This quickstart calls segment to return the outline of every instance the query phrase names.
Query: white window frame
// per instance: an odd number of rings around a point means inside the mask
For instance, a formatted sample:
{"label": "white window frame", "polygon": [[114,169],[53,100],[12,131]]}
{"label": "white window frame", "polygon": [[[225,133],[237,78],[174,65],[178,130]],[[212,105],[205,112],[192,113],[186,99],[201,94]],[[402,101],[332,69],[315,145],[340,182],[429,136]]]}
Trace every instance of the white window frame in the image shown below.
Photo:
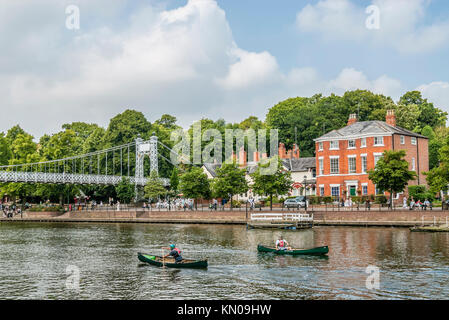
{"label": "white window frame", "polygon": [[323,142],[318,142],[318,151],[323,151],[324,150],[323,146]]}
{"label": "white window frame", "polygon": [[416,145],[417,143],[417,138],[415,137],[411,137],[411,143],[412,145]]}
{"label": "white window frame", "polygon": [[320,195],[319,193],[320,196],[324,196],[325,188],[325,186],[323,185],[319,185],[319,191]]}
{"label": "white window frame", "polygon": [[[361,185],[362,189],[361,192],[362,190],[362,195],[368,195],[368,183],[363,183]],[[366,186],[366,193],[364,193],[364,189]]]}
{"label": "white window frame", "polygon": [[[348,160],[348,173],[357,173],[357,159],[356,155],[349,155],[347,156]],[[354,159],[354,169],[352,172],[351,169],[351,159]]]}
{"label": "white window frame", "polygon": [[320,157],[318,158],[319,162],[319,175],[323,175],[324,173],[324,157]]}
{"label": "white window frame", "polygon": [[[331,140],[330,142],[330,146],[329,150],[339,150],[339,140]],[[333,147],[332,144],[335,143],[337,144],[337,147]]]}
{"label": "white window frame", "polygon": [[361,138],[360,148],[361,147],[362,148],[366,148],[366,142],[367,142],[366,138]]}
{"label": "white window frame", "polygon": [[[348,148],[346,149],[356,149],[356,141],[355,139],[351,139],[349,140],[348,141]],[[350,142],[353,142],[354,145],[352,146],[351,147]]]}
{"label": "white window frame", "polygon": [[400,137],[400,143],[401,145],[405,144],[405,137],[406,136],[402,135]]}
{"label": "white window frame", "polygon": [[384,153],[373,153],[374,161],[374,169],[376,166],[377,162],[379,159],[376,161],[376,158],[378,155],[380,159],[381,158],[383,154]]}
{"label": "white window frame", "polygon": [[[376,136],[378,137],[374,137],[374,146],[384,146],[384,137],[382,136]],[[376,138],[377,140],[380,139],[381,141],[381,142],[380,144],[378,140],[376,144]]]}
{"label": "white window frame", "polygon": [[[338,174],[340,173],[339,158],[341,157],[337,156],[331,156],[329,157],[330,159],[329,163],[330,167],[330,174]],[[332,169],[332,160],[338,160],[338,168],[337,172],[333,172]]]}
{"label": "white window frame", "polygon": [[412,171],[416,171],[416,159],[413,157],[412,156],[411,163],[412,161],[411,165],[411,169]]}
{"label": "white window frame", "polygon": [[[362,173],[366,173],[368,169],[367,162],[367,154],[362,154],[360,155],[361,159],[361,171]],[[364,165],[365,162],[365,166]],[[365,158],[365,161],[364,160]]]}
{"label": "white window frame", "polygon": [[[332,197],[340,197],[341,190],[340,189],[340,185],[332,185],[331,183],[330,187],[331,191],[330,189],[331,193],[330,193]],[[333,195],[333,188],[338,188],[338,195]]]}

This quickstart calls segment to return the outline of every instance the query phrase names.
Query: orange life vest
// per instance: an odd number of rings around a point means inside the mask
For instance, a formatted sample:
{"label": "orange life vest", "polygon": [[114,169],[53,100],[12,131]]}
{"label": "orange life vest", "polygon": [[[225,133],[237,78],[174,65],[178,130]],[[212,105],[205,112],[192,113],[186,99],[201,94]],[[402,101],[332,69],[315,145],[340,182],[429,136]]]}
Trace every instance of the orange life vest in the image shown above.
{"label": "orange life vest", "polygon": [[285,244],[284,240],[279,240],[279,247],[284,247],[285,245]]}

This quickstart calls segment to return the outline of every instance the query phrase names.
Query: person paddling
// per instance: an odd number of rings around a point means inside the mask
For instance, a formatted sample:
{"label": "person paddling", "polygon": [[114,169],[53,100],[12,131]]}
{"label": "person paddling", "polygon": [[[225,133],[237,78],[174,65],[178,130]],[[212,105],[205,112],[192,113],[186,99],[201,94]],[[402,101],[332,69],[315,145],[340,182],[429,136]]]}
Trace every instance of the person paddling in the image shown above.
{"label": "person paddling", "polygon": [[176,263],[180,263],[182,260],[183,259],[181,255],[181,250],[178,249],[174,244],[170,244],[170,247],[168,248],[166,248],[170,250],[170,252],[168,254],[163,257],[166,258],[170,256],[171,256],[174,258]]}
{"label": "person paddling", "polygon": [[286,240],[285,241],[281,235],[278,240],[276,242],[276,250],[291,250],[291,248]]}

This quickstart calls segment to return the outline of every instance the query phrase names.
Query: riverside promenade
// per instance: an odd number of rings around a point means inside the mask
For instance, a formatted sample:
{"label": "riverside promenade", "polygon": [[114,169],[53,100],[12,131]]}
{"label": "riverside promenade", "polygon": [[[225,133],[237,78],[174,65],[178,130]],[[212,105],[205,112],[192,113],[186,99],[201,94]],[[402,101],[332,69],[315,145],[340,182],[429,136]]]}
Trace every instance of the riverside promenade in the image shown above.
{"label": "riverside promenade", "polygon": [[[250,211],[232,211],[228,210],[224,211],[156,211],[138,210],[110,211],[95,210],[91,211],[71,211],[63,213],[57,212],[25,212],[12,218],[1,218],[0,222],[4,223],[9,222],[90,222],[113,223],[153,223],[198,224],[238,224],[245,225],[250,218],[252,213],[260,213],[260,210]],[[387,211],[307,211],[314,216],[314,225],[331,226],[379,226],[406,227],[440,225],[448,224],[449,219],[449,211],[436,210],[418,211],[403,210]],[[293,211],[279,210],[264,210],[263,213],[288,213]]]}

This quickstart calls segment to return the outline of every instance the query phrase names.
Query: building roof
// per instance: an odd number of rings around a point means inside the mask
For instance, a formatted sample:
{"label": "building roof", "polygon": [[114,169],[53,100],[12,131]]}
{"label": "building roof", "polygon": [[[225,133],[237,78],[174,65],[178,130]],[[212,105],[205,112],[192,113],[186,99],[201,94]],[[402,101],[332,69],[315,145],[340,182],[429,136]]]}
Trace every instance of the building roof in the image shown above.
{"label": "building roof", "polygon": [[331,131],[320,137],[314,140],[317,141],[333,139],[342,139],[351,137],[358,138],[366,136],[386,135],[397,134],[417,137],[420,138],[428,138],[421,135],[405,129],[404,128],[392,126],[383,121],[361,121],[344,127],[340,129]]}
{"label": "building roof", "polygon": [[[282,159],[283,166],[288,170],[292,172],[300,172],[307,171],[311,168],[316,168],[316,157],[307,157],[303,158],[295,159],[297,158]],[[204,163],[203,165],[206,170],[211,174],[211,176],[215,178],[217,176],[216,171],[222,165],[218,163]],[[246,168],[247,174],[251,174],[255,172],[257,168],[258,164],[253,162],[248,162]]]}
{"label": "building roof", "polygon": [[301,172],[306,171],[311,168],[316,168],[316,158],[314,157],[306,157],[297,159],[296,158],[282,159],[282,162],[285,168],[286,167],[289,171],[294,172]]}

